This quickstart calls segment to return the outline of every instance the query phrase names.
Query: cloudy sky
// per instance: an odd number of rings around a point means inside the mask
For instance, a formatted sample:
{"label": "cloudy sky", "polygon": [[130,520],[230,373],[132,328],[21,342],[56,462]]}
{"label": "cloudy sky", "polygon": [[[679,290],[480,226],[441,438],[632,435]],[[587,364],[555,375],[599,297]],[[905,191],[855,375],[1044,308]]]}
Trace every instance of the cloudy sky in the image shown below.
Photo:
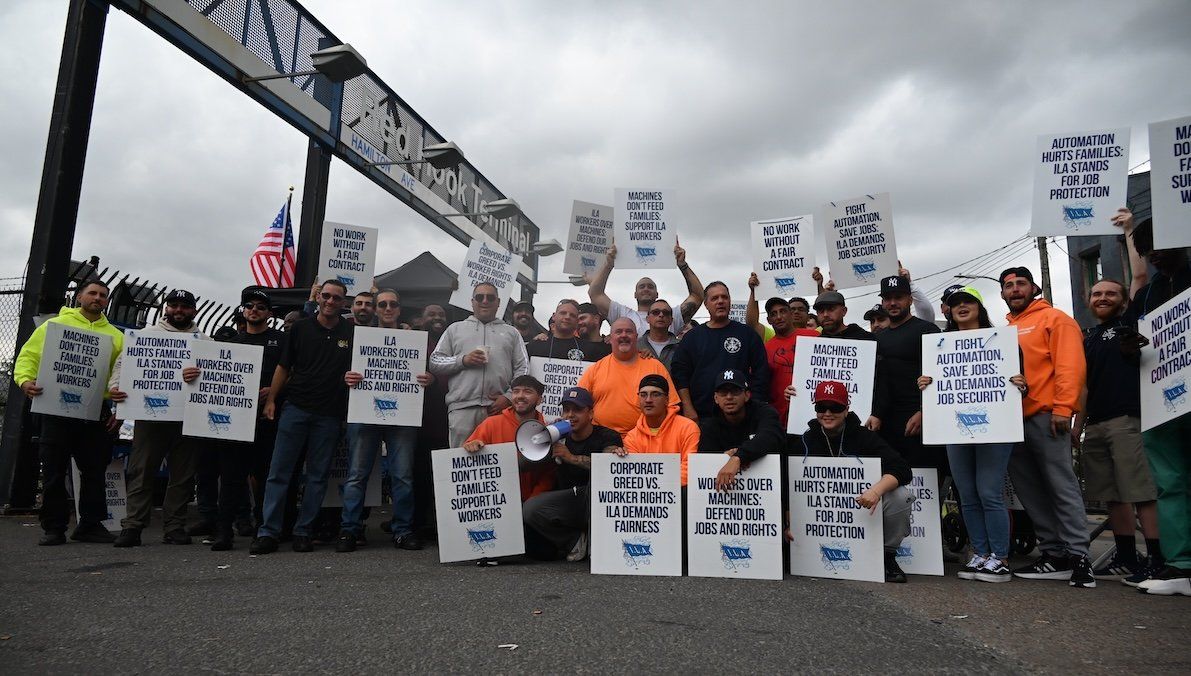
{"label": "cloudy sky", "polygon": [[[615,187],[663,186],[679,192],[685,216],[678,233],[701,280],[724,279],[741,298],[751,264],[746,235],[751,220],[814,212],[825,201],[890,191],[900,256],[916,276],[925,276],[1008,244],[1026,233],[1029,224],[1034,141],[1038,134],[1132,127],[1131,168],[1147,160],[1146,123],[1190,114],[1191,4],[1184,2],[742,2],[380,2],[309,0],[304,5],[334,33],[360,50],[375,71],[443,135],[459,143],[472,163],[523,207],[547,238],[565,239],[572,199],[609,203]],[[109,15],[74,254],[229,303],[250,280],[247,259],[292,184],[300,204],[306,145],[303,136],[128,16],[114,9]],[[64,26],[66,0],[8,0],[0,5],[0,35],[8,49],[0,80],[3,159],[0,163],[0,277],[21,275],[26,263]],[[466,249],[338,160],[332,168],[326,219],[381,228],[378,267],[386,271],[429,249],[449,266],[459,267]],[[1070,308],[1063,238],[1051,250],[1058,305]],[[628,301],[638,272],[614,272],[610,295]],[[1010,263],[1038,266],[1033,250],[984,268],[952,271],[992,275]],[[539,309],[583,289],[544,284]],[[678,272],[655,274],[664,296],[682,297]],[[540,278],[561,280],[562,255],[544,259]],[[939,275],[922,283],[928,290],[951,281]],[[871,298],[854,301],[854,321]]]}

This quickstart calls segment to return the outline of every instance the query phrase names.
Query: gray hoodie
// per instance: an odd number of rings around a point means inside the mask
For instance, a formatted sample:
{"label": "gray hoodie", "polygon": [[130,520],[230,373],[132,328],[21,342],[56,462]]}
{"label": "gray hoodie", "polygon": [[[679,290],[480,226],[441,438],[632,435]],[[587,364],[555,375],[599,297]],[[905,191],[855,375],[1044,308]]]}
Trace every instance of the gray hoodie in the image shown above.
{"label": "gray hoodie", "polygon": [[[499,396],[508,394],[511,381],[516,377],[528,373],[528,361],[522,337],[516,329],[499,318],[485,324],[472,317],[447,326],[429,361],[429,371],[437,377],[448,377],[446,401],[449,411],[478,406],[488,406]],[[481,367],[465,367],[462,357],[481,346],[488,346],[488,362]]]}

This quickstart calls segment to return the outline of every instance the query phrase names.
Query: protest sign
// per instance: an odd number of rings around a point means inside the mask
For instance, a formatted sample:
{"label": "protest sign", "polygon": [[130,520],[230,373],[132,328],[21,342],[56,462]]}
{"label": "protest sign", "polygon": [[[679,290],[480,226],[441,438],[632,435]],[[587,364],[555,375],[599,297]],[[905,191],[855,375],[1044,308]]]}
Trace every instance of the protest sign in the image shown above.
{"label": "protest sign", "polygon": [[1143,317],[1138,324],[1139,333],[1151,342],[1141,350],[1140,371],[1141,406],[1141,429],[1148,430],[1191,412],[1191,397],[1188,393],[1187,380],[1191,373],[1191,349],[1187,346],[1191,334],[1191,289],[1188,289]]}
{"label": "protest sign", "polygon": [[[127,515],[127,491],[125,479],[124,458],[119,458],[111,461],[105,470],[105,476],[104,488],[107,510],[106,517],[101,523],[108,530],[120,530],[121,522]],[[76,463],[72,457],[71,462],[71,473],[77,523],[82,520],[82,516],[79,512],[79,503],[81,492],[81,477]]]}
{"label": "protest sign", "polygon": [[110,371],[113,342],[110,336],[93,331],[51,321],[46,326],[44,341],[36,382],[43,390],[42,394],[32,399],[31,412],[35,413],[87,420],[99,420]]}
{"label": "protest sign", "polygon": [[1030,234],[1035,236],[1058,235],[1116,235],[1120,230],[1110,222],[1118,209],[1126,204],[1127,193],[1130,128],[1120,128],[1074,134],[1046,135],[1038,137],[1034,159],[1034,195]]}
{"label": "protest sign", "polygon": [[847,387],[851,410],[863,423],[871,414],[876,356],[876,343],[872,341],[803,337],[799,336],[794,358],[792,385],[796,388],[796,395],[791,397],[787,427],[787,433],[800,434],[806,430],[808,421],[814,418],[813,399],[814,390],[820,382],[831,380],[841,382]]}
{"label": "protest sign", "polygon": [[[350,437],[345,437],[336,447],[328,473],[327,486],[322,505],[325,508],[335,508],[343,506],[343,490],[349,475],[350,451]],[[380,465],[384,464],[382,457],[378,454],[367,483],[364,503],[364,507],[377,507],[382,505],[383,499],[382,491],[383,481]],[[385,452],[389,452],[386,447]]]}
{"label": "protest sign", "polygon": [[680,576],[682,572],[682,532],[680,458],[679,454],[631,454],[622,458],[610,453],[596,453],[591,456],[591,510],[590,535],[591,573],[654,576]]}
{"label": "protest sign", "polygon": [[614,238],[617,249],[616,267],[622,269],[669,269],[675,266],[673,251],[677,238],[678,219],[676,214],[675,193],[671,190],[635,190],[617,188],[615,192],[614,214]]}
{"label": "protest sign", "polygon": [[579,379],[592,362],[538,357],[530,357],[529,362],[529,374],[543,384],[545,388],[538,408],[547,424],[551,423],[561,418],[560,400],[568,389],[576,387]]}
{"label": "protest sign", "polygon": [[128,330],[125,334],[123,355],[120,360],[120,374],[119,389],[128,395],[126,400],[117,405],[117,416],[125,420],[182,421],[185,398],[182,367],[192,365],[191,340],[202,339],[201,332],[184,333],[148,330]]}
{"label": "protest sign", "polygon": [[187,385],[182,431],[183,435],[235,441],[250,442],[254,440],[257,419],[259,415],[258,404],[263,346],[197,340],[192,342],[191,350],[195,365],[200,369],[200,376]]}
{"label": "protest sign", "polygon": [[879,458],[860,458],[790,457],[788,466],[790,487],[789,498],[790,527],[793,538],[790,547],[790,571],[793,575],[884,582],[884,546],[883,517],[880,504],[872,514],[868,508],[861,507],[857,499],[860,494],[879,481],[881,474]]}
{"label": "protest sign", "polygon": [[932,445],[955,444],[1013,443],[1024,441],[1021,394],[1009,378],[1021,372],[1016,326],[950,332],[922,336],[922,373],[934,380],[922,393],[922,411],[923,443]]}
{"label": "protest sign", "polygon": [[1191,153],[1191,116],[1149,124],[1150,177],[1150,193],[1153,224],[1153,244],[1156,249],[1178,248],[1191,246]]}
{"label": "protest sign", "polygon": [[816,295],[817,287],[811,276],[814,266],[814,253],[815,241],[812,214],[786,218],[751,222],[753,261],[753,270],[757,275],[760,283],[756,290],[756,297],[762,309],[767,298],[776,297],[787,299],[793,296],[803,296],[810,298]]}
{"label": "protest sign", "polygon": [[782,580],[782,514],[780,457],[774,448],[774,453],[755,461],[737,475],[734,483],[726,492],[715,489],[716,476],[729,457],[723,454],[697,453],[688,456],[688,494],[687,533],[688,571],[691,576]]}
{"label": "protest sign", "polygon": [[432,451],[432,463],[440,559],[442,563],[513,555],[525,552],[516,447],[514,443],[490,444],[473,454],[459,448]]}
{"label": "protest sign", "polygon": [[607,249],[613,242],[613,207],[575,200],[573,203],[567,247],[563,268],[564,274],[580,276],[593,274],[603,263]]}
{"label": "protest sign", "polygon": [[371,290],[375,274],[375,263],[378,235],[378,229],[325,221],[323,232],[323,239],[320,247],[318,282],[336,278],[347,287],[347,298],[351,298],[357,293]]}
{"label": "protest sign", "polygon": [[502,247],[481,238],[474,238],[470,245],[458,278],[458,288],[454,290],[448,302],[452,305],[471,312],[471,302],[474,286],[482,282],[488,282],[495,286],[503,304],[510,300],[510,294],[522,261],[522,256],[513,254]]}
{"label": "protest sign", "polygon": [[746,323],[747,302],[731,302],[729,309],[729,320],[736,321],[742,323]]}
{"label": "protest sign", "polygon": [[944,575],[942,547],[941,508],[938,492],[938,479],[937,470],[932,468],[914,468],[911,482],[907,487],[916,499],[912,506],[910,535],[904,538],[896,553],[896,561],[907,574]]}
{"label": "protest sign", "polygon": [[[826,234],[827,264],[837,288],[842,289],[877,284],[881,278],[898,274],[899,270],[889,193],[878,193],[845,200],[835,201],[823,205],[823,227]],[[814,295],[815,286],[811,284],[809,294]],[[808,250],[813,244],[807,241]]]}
{"label": "protest sign", "polygon": [[357,326],[354,330],[351,370],[362,374],[363,380],[349,390],[348,423],[413,426],[421,426],[424,394],[415,377],[426,372],[426,332],[420,331],[376,328]]}

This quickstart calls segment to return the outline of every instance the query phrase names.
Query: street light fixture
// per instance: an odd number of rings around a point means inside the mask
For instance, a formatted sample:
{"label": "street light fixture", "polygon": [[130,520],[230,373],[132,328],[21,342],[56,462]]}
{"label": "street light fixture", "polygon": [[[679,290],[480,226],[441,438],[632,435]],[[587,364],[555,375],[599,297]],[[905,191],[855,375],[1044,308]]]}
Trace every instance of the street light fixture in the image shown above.
{"label": "street light fixture", "polygon": [[530,246],[529,251],[519,252],[515,252],[519,255],[523,255],[531,253],[540,256],[551,256],[560,253],[564,250],[561,244],[555,239],[549,239],[536,242]]}
{"label": "street light fixture", "polygon": [[421,152],[422,159],[416,160],[369,162],[364,166],[408,166],[426,163],[439,170],[447,169],[458,166],[465,158],[461,150],[454,142],[446,142],[425,146]]}
{"label": "street light fixture", "polygon": [[982,279],[989,280],[995,282],[999,284],[1000,282],[997,278],[993,278],[988,276],[978,275],[957,274],[952,277],[959,279]]}
{"label": "street light fixture", "polygon": [[241,81],[245,83],[304,76],[322,74],[334,83],[341,83],[364,74],[368,69],[365,59],[349,44],[343,44],[314,52],[310,54],[313,68],[309,70],[290,73],[284,73],[242,78]]}

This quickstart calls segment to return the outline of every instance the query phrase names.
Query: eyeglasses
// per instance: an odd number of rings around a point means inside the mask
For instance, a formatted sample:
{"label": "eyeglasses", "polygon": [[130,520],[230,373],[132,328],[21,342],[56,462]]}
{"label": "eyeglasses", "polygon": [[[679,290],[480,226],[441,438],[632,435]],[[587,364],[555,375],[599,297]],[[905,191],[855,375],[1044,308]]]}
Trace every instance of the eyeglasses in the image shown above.
{"label": "eyeglasses", "polygon": [[649,314],[653,316],[672,316],[673,314],[672,309],[662,309],[657,309],[649,310]]}
{"label": "eyeglasses", "polygon": [[814,409],[816,413],[821,413],[828,412],[837,414],[846,411],[846,406],[835,402],[824,401],[814,403]]}
{"label": "eyeglasses", "polygon": [[495,294],[476,294],[472,297],[474,301],[482,303],[487,302],[494,302],[498,300],[498,296]]}
{"label": "eyeglasses", "polygon": [[320,294],[322,300],[327,301],[342,302],[346,298],[343,296],[324,292]]}
{"label": "eyeglasses", "polygon": [[246,311],[250,310],[261,311],[269,311],[269,306],[265,304],[261,303],[246,303],[242,305],[242,309]]}
{"label": "eyeglasses", "polygon": [[381,309],[397,308],[401,307],[400,303],[396,301],[381,301],[376,304],[377,307]]}
{"label": "eyeglasses", "polygon": [[650,390],[648,391],[639,391],[638,394],[639,398],[648,400],[651,399],[658,399],[668,397],[667,393],[659,391]]}

